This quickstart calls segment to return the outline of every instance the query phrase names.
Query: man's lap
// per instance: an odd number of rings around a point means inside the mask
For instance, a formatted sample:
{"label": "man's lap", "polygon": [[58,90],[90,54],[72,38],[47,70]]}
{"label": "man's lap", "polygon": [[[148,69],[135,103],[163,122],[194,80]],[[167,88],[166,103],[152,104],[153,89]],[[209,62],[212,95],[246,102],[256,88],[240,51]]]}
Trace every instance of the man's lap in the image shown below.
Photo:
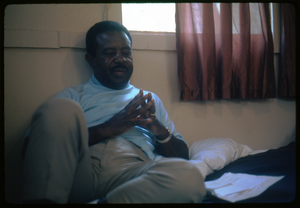
{"label": "man's lap", "polygon": [[99,145],[106,145],[100,158],[96,159],[92,155],[93,161],[94,170],[98,176],[98,185],[96,193],[100,197],[102,197],[117,187],[127,182],[144,174],[149,174],[150,169],[153,173],[153,170],[166,173],[173,166],[184,168],[184,166],[189,165],[194,166],[186,160],[179,158],[168,158],[157,155],[154,161],[146,157],[146,155],[137,147],[128,141],[120,137],[106,141]]}

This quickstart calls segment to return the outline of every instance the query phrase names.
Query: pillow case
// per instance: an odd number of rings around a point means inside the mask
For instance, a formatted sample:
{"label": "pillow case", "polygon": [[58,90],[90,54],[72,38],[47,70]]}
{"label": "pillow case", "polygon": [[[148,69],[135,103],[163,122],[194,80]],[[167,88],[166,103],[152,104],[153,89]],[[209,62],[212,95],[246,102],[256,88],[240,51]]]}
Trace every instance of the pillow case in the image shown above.
{"label": "pillow case", "polygon": [[208,139],[200,140],[193,143],[189,147],[190,162],[194,163],[199,169],[204,179],[208,175],[214,172],[214,170],[220,170],[225,166],[241,157],[247,156],[250,152],[254,151],[246,145],[240,144],[236,142],[229,138],[210,138]]}

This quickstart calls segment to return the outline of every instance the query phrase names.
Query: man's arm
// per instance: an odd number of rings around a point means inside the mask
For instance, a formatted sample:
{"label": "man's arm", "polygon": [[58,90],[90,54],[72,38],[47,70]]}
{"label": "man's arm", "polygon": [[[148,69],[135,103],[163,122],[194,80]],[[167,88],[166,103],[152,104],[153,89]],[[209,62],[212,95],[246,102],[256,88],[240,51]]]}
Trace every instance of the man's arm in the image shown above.
{"label": "man's arm", "polygon": [[185,142],[179,139],[178,139],[172,135],[172,138],[166,143],[156,143],[156,152],[166,157],[177,157],[189,160],[189,153],[188,148]]}
{"label": "man's arm", "polygon": [[143,118],[139,116],[149,109],[155,103],[149,102],[138,109],[137,108],[144,103],[148,98],[148,94],[143,97],[143,92],[141,89],[140,91],[133,100],[128,103],[123,110],[122,110],[111,118],[111,119],[104,123],[93,127],[88,128],[89,138],[89,146],[96,144],[99,142],[109,138],[113,138],[118,136],[124,133],[130,129],[135,126],[147,125],[148,123],[152,122],[152,118]]}
{"label": "man's arm", "polygon": [[[171,139],[167,142],[163,143],[156,142],[156,151],[163,156],[168,157],[178,157],[189,160],[189,153],[188,148],[185,142],[181,140],[176,138],[175,136],[171,135]],[[151,93],[148,93],[148,97],[147,101],[153,103],[149,109],[145,111],[144,112],[141,116],[141,117],[146,118],[152,118],[152,121],[145,125],[140,125],[144,128],[150,131],[156,136],[157,140],[162,140],[166,139],[169,135],[170,134],[166,127],[157,119],[156,120],[155,113],[156,111],[153,99]],[[147,105],[145,101],[142,105],[142,107],[143,107]]]}
{"label": "man's arm", "polygon": [[154,135],[155,135],[158,141],[156,142],[156,151],[163,156],[168,157],[178,157],[189,160],[189,153],[188,148],[185,142],[179,139],[178,139],[173,135],[171,135],[171,139],[165,143],[160,143],[159,141],[162,141],[168,137],[170,133],[169,132],[165,126],[155,118],[152,124],[155,127],[152,127]]}
{"label": "man's arm", "polygon": [[[156,145],[156,151],[163,156],[168,157],[178,157],[183,158],[188,160],[189,158],[189,153],[188,148],[185,142],[179,139],[172,135],[171,139],[167,142],[165,143],[161,143],[157,142]],[[123,134],[113,130],[114,129],[115,129],[114,125],[110,124],[110,122],[107,122],[94,127],[89,128],[89,146],[93,145],[103,140],[108,138],[112,138],[121,134]],[[169,131],[162,125],[160,125],[160,133],[157,134],[159,135],[155,135],[158,140],[163,140],[169,136]],[[138,120],[139,123],[131,124],[130,126],[134,126],[139,124],[141,127],[142,121],[143,120]],[[150,120],[149,123],[151,122]],[[129,127],[128,130],[130,129]]]}

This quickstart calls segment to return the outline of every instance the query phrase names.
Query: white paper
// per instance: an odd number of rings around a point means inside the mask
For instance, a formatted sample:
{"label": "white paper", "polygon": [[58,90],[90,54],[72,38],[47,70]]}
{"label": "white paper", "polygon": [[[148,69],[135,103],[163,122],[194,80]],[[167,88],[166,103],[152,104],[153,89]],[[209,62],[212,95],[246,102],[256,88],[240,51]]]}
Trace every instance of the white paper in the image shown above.
{"label": "white paper", "polygon": [[218,196],[226,196],[237,193],[238,192],[240,192],[248,189],[248,188],[243,186],[237,185],[228,185],[230,186],[221,187],[223,188],[218,188],[214,190],[215,192]]}
{"label": "white paper", "polygon": [[263,150],[255,150],[249,153],[249,155],[253,155],[265,152],[271,149],[265,149]]}
{"label": "white paper", "polygon": [[256,196],[263,192],[269,187],[284,177],[285,176],[259,176],[246,174],[242,174],[224,173],[219,179],[212,181],[205,182],[206,188],[208,192],[217,197],[231,202],[235,202]]}

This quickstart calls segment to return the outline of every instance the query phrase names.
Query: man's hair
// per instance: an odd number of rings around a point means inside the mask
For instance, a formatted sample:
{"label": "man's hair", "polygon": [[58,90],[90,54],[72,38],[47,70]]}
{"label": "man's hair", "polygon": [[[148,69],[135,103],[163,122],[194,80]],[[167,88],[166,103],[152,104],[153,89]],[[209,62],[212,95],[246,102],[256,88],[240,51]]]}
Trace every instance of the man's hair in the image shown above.
{"label": "man's hair", "polygon": [[132,45],[132,38],[129,31],[128,31],[126,27],[125,27],[121,24],[117,22],[111,21],[103,21],[98,23],[97,23],[89,29],[86,35],[86,49],[87,53],[88,53],[94,57],[96,56],[96,50],[98,46],[97,38],[98,34],[103,33],[110,31],[114,31],[123,32],[127,35],[130,40],[130,41]]}

